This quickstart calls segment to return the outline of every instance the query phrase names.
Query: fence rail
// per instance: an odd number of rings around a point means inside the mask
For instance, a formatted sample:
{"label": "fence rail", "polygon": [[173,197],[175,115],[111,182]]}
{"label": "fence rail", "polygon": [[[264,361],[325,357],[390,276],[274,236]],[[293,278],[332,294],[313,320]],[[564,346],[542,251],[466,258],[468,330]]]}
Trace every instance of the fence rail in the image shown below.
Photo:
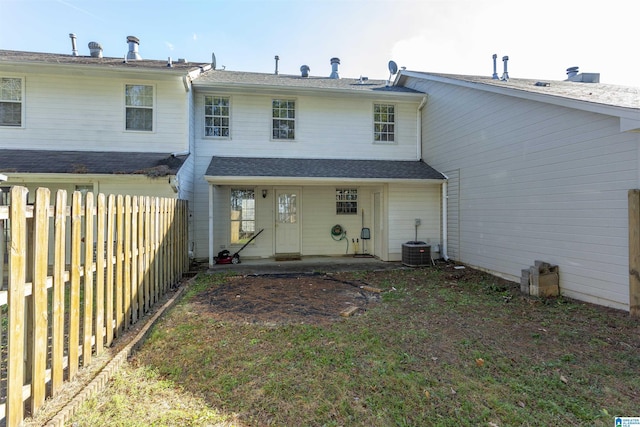
{"label": "fence rail", "polygon": [[177,282],[188,267],[187,232],[187,201],[166,198],[111,195],[73,192],[68,206],[66,190],[58,190],[53,202],[48,188],[37,188],[33,205],[27,205],[27,188],[16,186],[11,189],[9,206],[0,206],[0,248],[0,274],[0,422],[10,426],[21,425],[26,414],[35,414],[48,397],[55,396],[65,381],[73,379],[80,367],[86,366],[121,334],[135,323]]}

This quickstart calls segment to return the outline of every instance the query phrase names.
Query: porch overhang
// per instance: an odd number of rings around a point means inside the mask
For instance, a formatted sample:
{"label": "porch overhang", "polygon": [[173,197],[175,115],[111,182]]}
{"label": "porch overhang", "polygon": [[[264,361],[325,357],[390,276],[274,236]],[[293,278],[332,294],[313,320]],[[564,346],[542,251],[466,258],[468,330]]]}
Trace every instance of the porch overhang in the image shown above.
{"label": "porch overhang", "polygon": [[260,184],[281,185],[319,185],[349,183],[369,184],[400,183],[424,184],[429,183],[440,184],[447,179],[444,175],[422,161],[368,160],[334,159],[269,158],[231,157],[221,157],[213,156],[205,174],[205,179],[212,185],[251,185]]}

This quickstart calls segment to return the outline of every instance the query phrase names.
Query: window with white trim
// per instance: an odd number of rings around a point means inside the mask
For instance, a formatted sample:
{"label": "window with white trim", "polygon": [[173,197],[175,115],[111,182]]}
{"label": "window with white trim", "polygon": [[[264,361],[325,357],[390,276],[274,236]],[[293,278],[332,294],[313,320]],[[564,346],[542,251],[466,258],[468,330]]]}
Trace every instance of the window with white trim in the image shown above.
{"label": "window with white trim", "polygon": [[276,139],[295,140],[295,100],[287,99],[272,99],[272,138]]}
{"label": "window with white trim", "polygon": [[230,97],[212,96],[204,96],[204,115],[205,119],[204,130],[205,137],[230,138]]}
{"label": "window with white trim", "polygon": [[374,142],[395,142],[395,106],[392,104],[374,104]]}
{"label": "window with white trim", "polygon": [[336,188],[336,214],[341,215],[353,215],[357,214],[358,210],[358,194],[356,188]]}
{"label": "window with white trim", "polygon": [[239,188],[241,189],[231,189],[231,210],[230,215],[231,233],[230,240],[231,244],[243,244],[250,240],[255,235],[255,193],[254,189]]}
{"label": "window with white trim", "polygon": [[22,125],[22,104],[23,100],[22,79],[18,78],[2,77],[0,80],[0,126],[21,127]]}
{"label": "window with white trim", "polygon": [[125,124],[125,129],[132,131],[153,131],[154,88],[150,85],[139,85],[127,84],[125,87],[125,107],[126,111]]}

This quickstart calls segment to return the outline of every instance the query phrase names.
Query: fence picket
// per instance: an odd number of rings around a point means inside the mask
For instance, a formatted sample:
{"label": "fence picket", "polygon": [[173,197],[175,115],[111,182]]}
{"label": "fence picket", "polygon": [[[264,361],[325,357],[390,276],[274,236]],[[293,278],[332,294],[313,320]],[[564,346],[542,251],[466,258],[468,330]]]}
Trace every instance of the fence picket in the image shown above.
{"label": "fence picket", "polygon": [[56,196],[54,229],[54,249],[55,247],[54,260],[52,302],[52,354],[51,358],[52,374],[52,394],[55,394],[63,384],[64,364],[65,294],[65,267],[66,241],[65,237],[66,233],[66,201],[67,199],[65,190],[58,190]]}
{"label": "fence picket", "polygon": [[71,281],[70,292],[69,322],[68,364],[68,374],[69,378],[73,378],[76,374],[78,370],[79,357],[80,315],[80,286],[81,262],[81,225],[82,220],[81,199],[81,194],[78,190],[72,193],[71,219],[71,256],[70,275]]}
{"label": "fence picket", "polygon": [[[32,314],[33,342],[27,344],[31,353],[31,398],[30,405],[34,413],[44,403],[46,395],[46,364],[47,352],[42,350],[47,347],[48,320],[47,293],[48,251],[35,251],[33,262],[32,301]],[[49,214],[50,190],[46,188],[39,188],[36,193],[34,216],[33,246],[47,248],[49,244]]]}
{"label": "fence picket", "polygon": [[105,308],[104,304],[105,292],[105,254],[104,250],[105,246],[105,204],[106,202],[104,194],[98,194],[96,221],[97,226],[96,249],[96,269],[95,276],[96,280],[95,295],[95,325],[94,329],[95,339],[95,351],[96,355],[102,354],[104,346],[104,324]]}
{"label": "fence picket", "polygon": [[22,398],[22,389],[24,381],[24,367],[23,363],[24,351],[24,329],[25,297],[26,227],[26,211],[27,189],[15,186],[11,191],[10,222],[10,228],[12,243],[9,255],[8,319],[8,330],[7,389],[16,391],[8,394],[7,405],[7,425],[12,426],[21,424],[24,412],[24,404]]}
{"label": "fence picket", "polygon": [[84,305],[83,336],[83,365],[88,365],[92,359],[93,322],[94,308],[94,270],[95,264],[93,258],[94,253],[93,249],[94,223],[94,200],[93,193],[87,193],[85,201],[85,209],[84,238],[85,247],[84,272]]}

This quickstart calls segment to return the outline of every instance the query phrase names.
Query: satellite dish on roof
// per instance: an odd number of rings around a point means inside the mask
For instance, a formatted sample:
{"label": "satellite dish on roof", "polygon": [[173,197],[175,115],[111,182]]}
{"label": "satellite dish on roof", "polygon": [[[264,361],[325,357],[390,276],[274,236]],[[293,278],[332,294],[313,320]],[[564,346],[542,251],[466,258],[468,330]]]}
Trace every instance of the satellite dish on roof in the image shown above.
{"label": "satellite dish on roof", "polygon": [[212,55],[211,66],[214,71],[216,68],[216,60],[215,53],[212,52]]}
{"label": "satellite dish on roof", "polygon": [[398,70],[398,67],[395,61],[391,60],[390,60],[388,64],[388,68],[391,74],[392,75],[396,74]]}

